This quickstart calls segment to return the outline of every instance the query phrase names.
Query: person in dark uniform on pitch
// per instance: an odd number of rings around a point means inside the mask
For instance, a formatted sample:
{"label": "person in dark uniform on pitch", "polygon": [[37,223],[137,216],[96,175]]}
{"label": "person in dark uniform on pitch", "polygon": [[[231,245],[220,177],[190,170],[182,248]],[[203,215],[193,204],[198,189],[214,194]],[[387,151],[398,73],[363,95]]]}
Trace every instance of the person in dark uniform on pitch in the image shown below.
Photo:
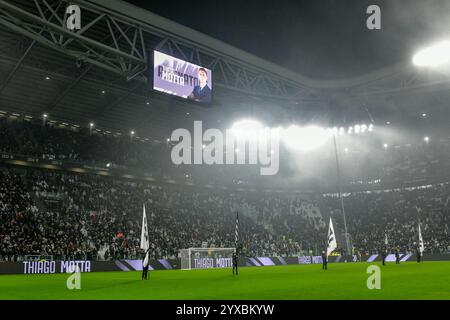
{"label": "person in dark uniform on pitch", "polygon": [[362,255],[360,250],[357,250],[357,261],[362,262]]}
{"label": "person in dark uniform on pitch", "polygon": [[400,264],[400,256],[399,251],[397,248],[395,252],[396,264]]}
{"label": "person in dark uniform on pitch", "polygon": [[144,255],[143,256],[143,261],[142,259],[143,265],[142,276],[142,280],[147,280],[148,271],[149,267],[149,258],[146,262],[145,260],[146,256],[150,249],[151,248],[147,249]]}
{"label": "person in dark uniform on pitch", "polygon": [[233,276],[235,275],[235,271],[236,271],[236,275],[238,275],[238,256],[237,252],[234,252],[232,256],[232,264],[233,264],[232,268]]}
{"label": "person in dark uniform on pitch", "polygon": [[386,250],[382,249],[384,250],[381,250],[382,265],[385,266],[385,262],[387,255]]}
{"label": "person in dark uniform on pitch", "polygon": [[421,253],[419,248],[417,247],[416,249],[416,253],[417,263],[420,263],[422,258]]}
{"label": "person in dark uniform on pitch", "polygon": [[327,270],[327,265],[328,261],[327,260],[327,256],[324,250],[322,253],[322,266],[323,270]]}

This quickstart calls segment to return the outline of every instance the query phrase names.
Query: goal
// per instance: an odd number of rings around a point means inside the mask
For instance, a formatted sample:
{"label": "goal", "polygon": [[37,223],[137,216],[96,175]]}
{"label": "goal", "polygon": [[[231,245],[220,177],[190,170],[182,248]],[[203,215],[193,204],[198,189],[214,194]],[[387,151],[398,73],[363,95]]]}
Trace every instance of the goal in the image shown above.
{"label": "goal", "polygon": [[181,269],[184,270],[198,269],[215,268],[221,268],[232,267],[232,256],[236,249],[234,248],[190,248],[186,249],[180,249]]}
{"label": "goal", "polygon": [[44,260],[49,261],[53,261],[53,255],[25,255],[24,260],[27,261],[40,261]]}

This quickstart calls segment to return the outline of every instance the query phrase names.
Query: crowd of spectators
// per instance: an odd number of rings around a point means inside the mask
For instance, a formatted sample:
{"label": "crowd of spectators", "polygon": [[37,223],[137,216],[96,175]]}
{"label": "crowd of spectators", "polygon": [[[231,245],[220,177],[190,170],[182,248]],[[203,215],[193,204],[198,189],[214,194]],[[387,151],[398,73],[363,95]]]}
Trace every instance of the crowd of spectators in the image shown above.
{"label": "crowd of spectators", "polygon": [[[337,234],[342,234],[343,227],[342,215],[339,198],[328,196],[314,199],[307,196],[220,191],[175,186],[163,186],[134,181],[128,181],[88,174],[79,174],[33,169],[17,169],[4,167],[0,174],[0,254],[3,259],[11,259],[31,254],[92,259],[138,258],[143,202],[146,206],[153,257],[158,258],[175,258],[181,248],[200,247],[205,243],[212,247],[234,247],[235,217],[239,211],[240,245],[242,254],[249,256],[286,256],[312,253],[317,254],[326,247],[327,224],[323,212],[330,212]],[[426,253],[447,252],[450,244],[448,234],[450,200],[449,185],[437,185],[431,187],[397,191],[348,194],[344,199],[348,228],[353,246],[363,254],[370,254],[385,248],[385,239],[387,234],[390,250],[398,249],[403,252],[413,252],[418,242],[417,227],[420,220]],[[338,240],[341,249],[345,247],[342,235]]]}
{"label": "crowd of spectators", "polygon": [[[419,244],[419,238],[418,227],[420,222],[426,253],[439,253],[450,252],[450,184],[446,184],[438,184],[430,186],[374,192],[363,192],[348,194],[344,196],[344,207],[348,231],[352,243],[356,249],[367,254],[379,252],[383,250],[393,251],[398,250],[402,252],[415,252]],[[324,207],[329,210],[338,228],[344,231],[343,216],[340,201],[336,196],[323,196]]]}
{"label": "crowd of spectators", "polygon": [[[146,204],[153,258],[175,258],[181,249],[201,246],[205,243],[212,247],[234,247],[235,222],[236,212],[240,215],[240,245],[242,254],[249,256],[284,256],[304,254],[319,254],[325,248],[329,216],[334,219],[340,252],[345,250],[343,214],[340,200],[334,196],[315,193],[300,195],[232,189],[207,188],[203,186],[154,183],[89,174],[16,167],[6,165],[0,168],[0,260],[22,259],[26,255],[52,255],[56,258],[112,259],[140,257],[139,243],[143,202]],[[435,184],[431,186],[375,192],[360,192],[345,194],[344,201],[348,231],[353,248],[366,255],[386,248],[405,252],[414,251],[418,242],[417,225],[421,223],[426,253],[449,252],[450,184]],[[158,170],[165,176],[173,173],[164,160],[169,149],[166,143],[144,142],[140,140],[92,133],[87,130],[77,131],[52,127],[26,121],[8,121],[0,117],[0,153],[14,154],[59,160],[109,163],[130,168],[141,168]],[[441,159],[449,149],[438,150],[434,147],[433,152],[414,156],[410,153],[397,150],[384,158],[376,172],[397,178],[404,175],[412,178],[435,173],[449,165],[448,159]],[[205,174],[204,180],[222,179],[222,175],[208,175],[201,169],[182,176],[190,179]],[[245,183],[227,172],[221,172],[239,184]]]}
{"label": "crowd of spectators", "polygon": [[387,148],[370,146],[371,149],[364,152],[344,152],[342,155],[341,167],[345,178],[352,183],[357,183],[360,181],[369,181],[382,180],[386,182],[390,182],[394,186],[407,182],[426,181],[436,177],[445,178],[450,178],[447,172],[450,172],[450,140],[446,139],[432,140],[432,142],[419,142],[415,144],[409,144],[389,146]]}
{"label": "crowd of spectators", "polygon": [[[278,177],[262,177],[259,173],[259,166],[212,166],[204,165],[188,166],[184,165],[178,166],[171,163],[170,159],[171,145],[166,139],[143,139],[126,134],[119,136],[95,129],[66,127],[62,128],[55,124],[49,123],[44,124],[38,119],[23,121],[11,121],[6,118],[0,118],[0,153],[31,156],[38,158],[65,161],[75,161],[83,163],[93,163],[97,165],[143,170],[154,177],[202,183],[230,184],[234,185],[283,187],[307,185],[335,186],[335,174],[334,152],[330,149],[320,153],[328,155],[319,159],[314,156],[305,155],[300,160],[303,168],[299,174],[298,169],[292,166],[293,157],[283,147],[279,152],[284,152],[280,159],[280,171]],[[344,184],[369,184],[375,181],[386,183],[400,183],[408,181],[416,181],[439,176],[450,171],[450,141],[443,140],[430,143],[421,142],[413,145],[391,146],[387,149],[382,147],[371,147],[370,151],[347,151],[342,153],[340,162]],[[314,169],[312,176],[305,178],[305,167]]]}
{"label": "crowd of spectators", "polygon": [[104,164],[109,163],[120,166],[141,167],[151,164],[155,167],[161,166],[158,156],[166,149],[165,144],[147,142],[140,139],[130,139],[130,136],[115,136],[104,131],[100,134],[97,130],[66,128],[62,128],[48,123],[44,125],[39,121],[9,121],[5,118],[0,118],[0,137],[2,141],[0,145],[0,152],[14,154],[32,156],[43,159],[91,162]]}
{"label": "crowd of spectators", "polygon": [[[181,248],[200,247],[205,243],[213,247],[234,247],[236,212],[239,212],[240,245],[242,254],[250,256],[290,255],[299,254],[316,246],[315,240],[319,238],[318,233],[322,221],[319,209],[311,200],[288,196],[254,195],[172,186],[161,186],[138,182],[132,182],[94,175],[86,175],[34,169],[15,169],[4,167],[2,173],[2,187],[0,191],[0,209],[2,228],[0,235],[0,254],[4,257],[31,255],[52,255],[56,257],[81,257],[101,259],[130,258],[140,257],[139,244],[143,202],[146,206],[153,257],[158,258],[172,258],[177,256]],[[14,201],[21,203],[18,208]]]}

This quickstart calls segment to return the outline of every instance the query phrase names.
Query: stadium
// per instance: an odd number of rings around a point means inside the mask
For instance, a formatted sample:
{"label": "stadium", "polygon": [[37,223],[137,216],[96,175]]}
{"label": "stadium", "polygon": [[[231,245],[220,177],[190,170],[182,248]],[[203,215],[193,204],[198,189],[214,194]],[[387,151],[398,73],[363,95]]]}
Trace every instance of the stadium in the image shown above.
{"label": "stadium", "polygon": [[[401,5],[360,1],[339,7],[334,1],[323,0],[324,13],[332,7],[337,17],[348,11],[356,15],[342,23],[343,31],[311,27],[306,31],[315,39],[335,31],[343,37],[324,44],[319,40],[304,44],[304,57],[292,51],[299,65],[284,64],[249,46],[244,49],[153,12],[141,1],[101,0],[0,0],[0,300],[450,300],[450,108],[449,3],[428,0],[403,12]],[[356,53],[345,58],[347,64],[339,66],[342,55],[335,48],[351,43],[355,51],[385,46],[364,58]],[[185,10],[186,20],[211,14],[209,22],[219,25],[222,18],[206,9],[197,13]],[[223,15],[242,17],[252,2],[236,14],[224,7]],[[406,30],[405,23],[414,17],[421,27]],[[334,51],[333,57],[325,60],[324,47]],[[305,4],[305,15],[315,11]],[[314,49],[311,43],[321,43],[323,47]],[[286,2],[286,9],[297,7]]]}

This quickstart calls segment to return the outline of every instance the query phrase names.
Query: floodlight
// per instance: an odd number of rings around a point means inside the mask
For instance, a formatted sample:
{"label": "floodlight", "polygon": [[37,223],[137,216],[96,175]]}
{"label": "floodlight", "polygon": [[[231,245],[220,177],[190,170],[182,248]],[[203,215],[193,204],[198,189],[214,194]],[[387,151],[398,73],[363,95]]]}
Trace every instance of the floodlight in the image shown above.
{"label": "floodlight", "polygon": [[230,130],[231,130],[232,134],[238,139],[247,140],[251,141],[256,140],[259,135],[259,133],[263,130],[263,126],[259,121],[250,119],[244,119],[238,121],[234,123]]}
{"label": "floodlight", "polygon": [[413,56],[413,62],[416,66],[433,67],[450,64],[450,41],[443,41],[424,49],[420,51]]}
{"label": "floodlight", "polygon": [[367,130],[367,126],[364,124],[362,125],[361,126],[361,132],[363,133]]}
{"label": "floodlight", "polygon": [[330,132],[322,128],[315,126],[301,127],[295,126],[291,126],[281,132],[282,140],[286,145],[288,147],[295,150],[306,151],[314,149],[319,147],[325,143],[330,136]]}

